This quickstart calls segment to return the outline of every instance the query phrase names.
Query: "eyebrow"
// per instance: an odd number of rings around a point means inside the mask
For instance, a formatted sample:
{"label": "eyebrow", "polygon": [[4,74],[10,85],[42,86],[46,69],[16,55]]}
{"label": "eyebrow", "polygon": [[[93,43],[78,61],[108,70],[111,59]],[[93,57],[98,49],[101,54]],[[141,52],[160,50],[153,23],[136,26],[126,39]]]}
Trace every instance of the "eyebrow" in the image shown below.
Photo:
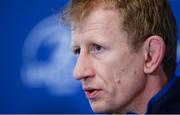
{"label": "eyebrow", "polygon": [[71,41],[70,46],[72,51],[75,47],[79,47],[78,43],[75,41]]}

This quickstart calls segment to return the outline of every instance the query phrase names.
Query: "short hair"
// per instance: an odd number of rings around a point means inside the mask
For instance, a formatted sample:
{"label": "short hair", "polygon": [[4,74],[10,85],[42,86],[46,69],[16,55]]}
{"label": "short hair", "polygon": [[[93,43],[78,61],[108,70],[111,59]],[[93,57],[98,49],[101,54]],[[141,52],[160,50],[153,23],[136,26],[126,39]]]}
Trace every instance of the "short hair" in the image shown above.
{"label": "short hair", "polygon": [[122,27],[128,34],[128,42],[132,45],[130,45],[134,51],[137,51],[144,41],[149,37],[153,35],[157,35],[161,37],[164,41],[166,46],[164,47],[166,48],[165,55],[162,62],[164,72],[168,77],[169,78],[174,74],[176,67],[176,61],[177,39],[177,32],[176,21],[171,8],[168,0],[72,0],[62,16],[63,22],[66,22],[66,24],[70,24],[71,28],[72,27],[72,23],[79,23],[84,19],[95,9],[103,5],[106,8],[112,8],[118,10],[121,17],[122,16],[123,18]]}

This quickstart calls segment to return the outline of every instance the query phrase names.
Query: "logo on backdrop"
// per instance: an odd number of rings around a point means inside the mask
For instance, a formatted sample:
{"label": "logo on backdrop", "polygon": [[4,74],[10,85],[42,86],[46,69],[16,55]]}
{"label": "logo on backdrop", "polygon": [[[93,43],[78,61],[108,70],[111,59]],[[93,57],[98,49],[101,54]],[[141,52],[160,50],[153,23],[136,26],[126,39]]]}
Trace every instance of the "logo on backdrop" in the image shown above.
{"label": "logo on backdrop", "polygon": [[72,54],[70,50],[70,32],[67,28],[65,29],[59,22],[58,17],[56,14],[45,19],[32,29],[32,30],[28,35],[24,44],[23,50],[22,53],[23,64],[21,72],[22,79],[25,84],[32,87],[47,87],[52,94],[59,95],[71,95],[75,93],[79,89],[80,83],[73,78],[73,70],[75,63],[75,58]]}

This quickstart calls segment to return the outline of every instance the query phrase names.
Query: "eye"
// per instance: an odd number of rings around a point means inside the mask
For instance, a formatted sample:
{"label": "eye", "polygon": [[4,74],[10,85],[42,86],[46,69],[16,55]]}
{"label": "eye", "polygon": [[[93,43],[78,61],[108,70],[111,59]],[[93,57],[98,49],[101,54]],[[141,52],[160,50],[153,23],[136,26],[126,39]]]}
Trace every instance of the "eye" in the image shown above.
{"label": "eye", "polygon": [[73,53],[77,56],[79,56],[80,52],[81,49],[79,48],[75,48],[74,50],[73,48]]}
{"label": "eye", "polygon": [[100,53],[104,50],[104,46],[103,48],[102,46],[97,44],[93,44],[92,47],[92,53]]}

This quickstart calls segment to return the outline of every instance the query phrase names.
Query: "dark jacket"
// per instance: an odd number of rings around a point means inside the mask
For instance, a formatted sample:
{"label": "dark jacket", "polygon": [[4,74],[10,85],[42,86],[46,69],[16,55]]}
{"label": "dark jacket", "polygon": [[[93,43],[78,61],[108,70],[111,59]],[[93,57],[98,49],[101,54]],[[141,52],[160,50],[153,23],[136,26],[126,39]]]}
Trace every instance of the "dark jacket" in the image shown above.
{"label": "dark jacket", "polygon": [[151,99],[148,105],[147,112],[146,112],[147,114],[156,113],[165,113],[163,114],[167,113],[165,114],[172,113],[180,113],[180,77],[174,76],[163,88],[162,90]]}

